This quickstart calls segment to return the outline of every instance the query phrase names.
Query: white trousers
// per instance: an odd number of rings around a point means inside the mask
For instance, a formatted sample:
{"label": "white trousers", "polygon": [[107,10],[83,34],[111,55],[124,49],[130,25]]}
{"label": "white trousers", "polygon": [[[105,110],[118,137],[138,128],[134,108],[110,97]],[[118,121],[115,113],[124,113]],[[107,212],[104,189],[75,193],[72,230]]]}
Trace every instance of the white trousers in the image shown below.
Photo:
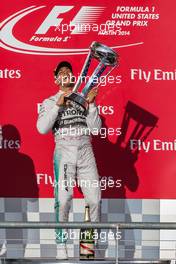
{"label": "white trousers", "polygon": [[[55,186],[55,204],[56,222],[68,222],[69,212],[71,206],[71,202],[73,197],[73,187],[75,186],[76,180],[81,189],[85,198],[85,202],[90,208],[90,217],[92,222],[100,222],[100,213],[101,191],[99,184],[99,177],[95,160],[89,136],[82,136],[75,139],[70,138],[66,139],[62,139],[57,142],[54,153],[54,164]],[[56,242],[59,243],[65,242],[62,235],[63,230],[59,229],[56,229]]]}

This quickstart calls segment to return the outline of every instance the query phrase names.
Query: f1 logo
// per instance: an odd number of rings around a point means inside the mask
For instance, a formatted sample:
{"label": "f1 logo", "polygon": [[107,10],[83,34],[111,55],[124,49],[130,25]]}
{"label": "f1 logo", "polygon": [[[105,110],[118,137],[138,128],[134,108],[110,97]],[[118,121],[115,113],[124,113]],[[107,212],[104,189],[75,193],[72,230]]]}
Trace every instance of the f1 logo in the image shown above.
{"label": "f1 logo", "polygon": [[[50,13],[48,15],[40,26],[35,33],[36,34],[46,34],[50,27],[54,27],[53,26],[58,28],[63,20],[64,19],[59,17],[59,16],[64,13],[68,12],[74,8],[74,6],[54,6]],[[88,24],[95,23],[98,18],[104,10],[104,7],[88,6],[82,6],[78,13],[76,15],[71,22],[69,23],[73,25],[80,24]],[[70,33],[73,34],[78,34],[78,30],[74,30]]]}
{"label": "f1 logo", "polygon": [[36,34],[46,34],[50,27],[54,26],[57,27],[60,25],[63,19],[64,18],[58,18],[59,15],[63,13],[65,13],[71,10],[74,6],[55,6],[51,11],[43,22],[40,26],[35,33]]}

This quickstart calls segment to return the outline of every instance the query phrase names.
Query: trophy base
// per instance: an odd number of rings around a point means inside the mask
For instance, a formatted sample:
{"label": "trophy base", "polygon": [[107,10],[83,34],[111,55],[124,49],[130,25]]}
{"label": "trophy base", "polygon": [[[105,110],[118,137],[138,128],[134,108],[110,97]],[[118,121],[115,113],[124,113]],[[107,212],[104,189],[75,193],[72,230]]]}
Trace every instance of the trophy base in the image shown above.
{"label": "trophy base", "polygon": [[74,92],[70,94],[71,95],[66,96],[66,100],[68,100],[72,101],[72,105],[76,108],[80,108],[80,106],[83,110],[87,110],[88,108],[88,103],[84,97],[79,93],[76,93]]}

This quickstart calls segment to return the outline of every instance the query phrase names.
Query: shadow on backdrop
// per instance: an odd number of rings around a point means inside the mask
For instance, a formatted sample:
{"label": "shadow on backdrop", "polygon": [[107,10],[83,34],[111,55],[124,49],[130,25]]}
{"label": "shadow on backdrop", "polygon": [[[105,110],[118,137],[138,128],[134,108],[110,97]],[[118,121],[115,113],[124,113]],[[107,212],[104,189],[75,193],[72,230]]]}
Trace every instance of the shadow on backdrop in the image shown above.
{"label": "shadow on backdrop", "polygon": [[[19,131],[14,125],[8,124],[1,127],[0,140],[0,162],[1,166],[0,175],[0,197],[3,198],[3,207],[1,211],[3,212],[3,221],[22,221],[26,222],[28,219],[27,213],[33,211],[32,208],[34,204],[38,203],[39,190],[37,183],[35,169],[33,161],[29,156],[25,154],[20,152],[21,141],[21,137]],[[3,230],[4,232],[1,237],[1,241],[0,244],[5,243],[7,247],[7,251],[10,256],[14,256],[18,257],[23,256],[24,252],[23,250],[26,244],[26,240],[32,236],[31,232],[26,230],[18,229],[6,229],[8,230]]]}
{"label": "shadow on backdrop", "polygon": [[35,169],[33,161],[29,156],[25,154],[20,152],[21,140],[20,134],[15,126],[9,124],[2,126],[1,140],[0,159],[1,168],[0,179],[1,184],[0,185],[0,197],[6,197],[11,198],[9,197],[26,198],[38,198],[38,185],[37,185]]}
{"label": "shadow on backdrop", "polygon": [[[141,142],[145,141],[149,135],[156,126],[158,119],[156,116],[130,101],[127,102],[121,126],[121,134],[115,143],[109,141],[108,137],[102,138],[99,136],[93,138],[93,146],[99,174],[101,178],[106,177],[111,177],[113,180],[114,186],[108,187],[104,190],[102,190],[102,198],[116,199],[114,200],[108,200],[108,212],[113,214],[117,213],[118,219],[111,221],[126,222],[131,222],[131,214],[136,212],[129,211],[135,206],[128,205],[128,200],[125,201],[126,195],[126,189],[134,193],[138,189],[139,183],[139,176],[136,169],[135,164],[138,158],[139,151],[137,144],[131,147],[131,140],[141,140]],[[135,249],[134,240],[134,230],[123,230],[121,239],[118,244],[125,247],[125,257],[124,252],[120,253],[120,257],[133,258]],[[102,127],[107,129],[104,117],[102,120]],[[107,217],[101,221],[104,222],[110,222]]]}

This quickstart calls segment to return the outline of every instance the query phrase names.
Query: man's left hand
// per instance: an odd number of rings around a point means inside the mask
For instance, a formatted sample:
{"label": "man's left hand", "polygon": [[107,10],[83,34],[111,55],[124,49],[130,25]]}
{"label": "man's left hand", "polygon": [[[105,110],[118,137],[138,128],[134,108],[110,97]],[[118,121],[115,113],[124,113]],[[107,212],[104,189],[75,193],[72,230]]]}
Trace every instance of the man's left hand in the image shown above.
{"label": "man's left hand", "polygon": [[96,97],[98,93],[98,88],[96,87],[91,90],[90,91],[87,96],[87,99],[88,103],[93,103],[94,102]]}

